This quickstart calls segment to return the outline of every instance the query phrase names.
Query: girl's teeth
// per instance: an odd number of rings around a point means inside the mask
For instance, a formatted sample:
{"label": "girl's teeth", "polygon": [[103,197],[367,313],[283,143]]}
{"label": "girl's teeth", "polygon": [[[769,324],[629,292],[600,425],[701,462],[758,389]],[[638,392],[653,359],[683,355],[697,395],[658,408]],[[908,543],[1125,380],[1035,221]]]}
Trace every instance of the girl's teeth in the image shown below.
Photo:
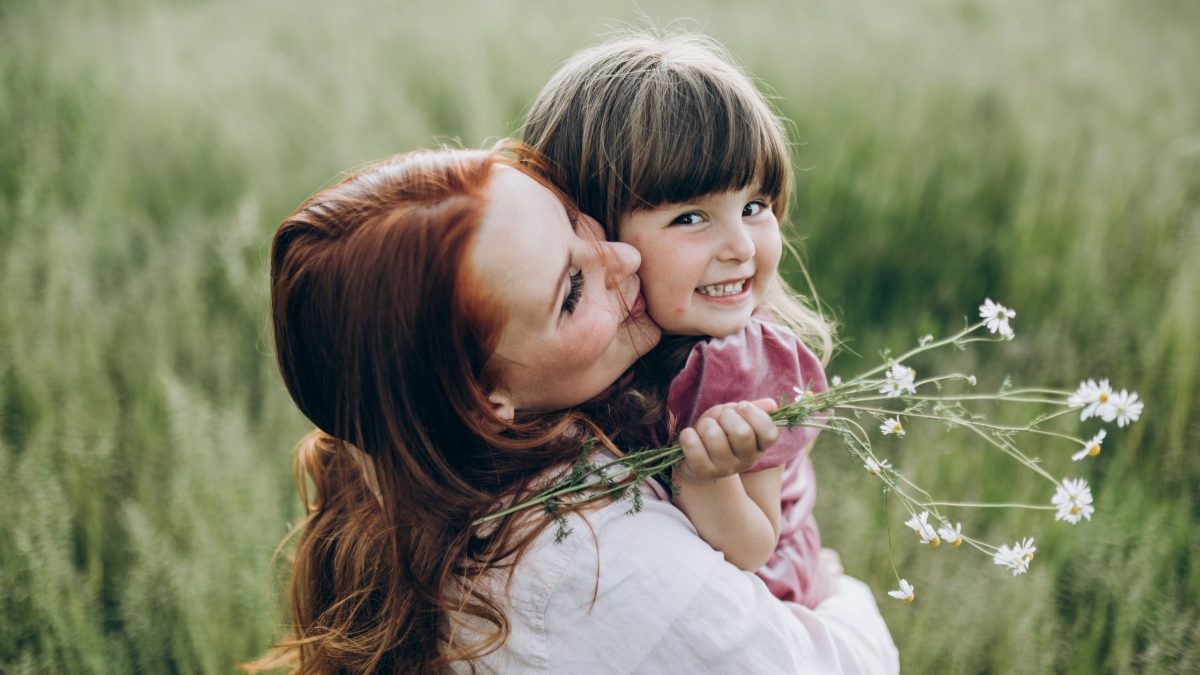
{"label": "girl's teeth", "polygon": [[736,294],[741,292],[745,284],[745,280],[724,284],[718,284],[701,287],[697,289],[701,294],[717,297]]}

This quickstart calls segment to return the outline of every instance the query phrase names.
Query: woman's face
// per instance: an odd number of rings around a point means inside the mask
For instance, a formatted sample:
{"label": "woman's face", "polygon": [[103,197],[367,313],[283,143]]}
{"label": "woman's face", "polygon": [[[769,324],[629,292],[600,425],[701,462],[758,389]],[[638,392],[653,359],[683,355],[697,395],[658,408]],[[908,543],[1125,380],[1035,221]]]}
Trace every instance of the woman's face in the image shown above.
{"label": "woman's face", "polygon": [[500,376],[491,398],[497,414],[510,419],[514,411],[550,411],[578,405],[600,394],[661,338],[661,331],[647,316],[637,273],[641,258],[631,245],[603,241],[602,230],[595,220],[581,215],[573,224],[559,198],[530,177],[510,167],[498,166],[489,186],[489,204],[469,256],[474,276],[491,289],[506,321],[493,357]]}

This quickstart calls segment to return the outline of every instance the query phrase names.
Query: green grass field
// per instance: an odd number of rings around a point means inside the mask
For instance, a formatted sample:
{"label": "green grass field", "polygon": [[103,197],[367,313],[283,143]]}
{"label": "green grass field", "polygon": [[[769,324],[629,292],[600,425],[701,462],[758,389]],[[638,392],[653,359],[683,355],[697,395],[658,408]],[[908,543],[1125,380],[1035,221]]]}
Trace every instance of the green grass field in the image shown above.
{"label": "green grass field", "polygon": [[[1014,578],[968,549],[930,551],[914,544],[896,507],[885,522],[879,488],[827,437],[814,453],[822,491],[818,515],[827,544],[840,551],[848,571],[873,586],[909,673],[1200,673],[1200,184],[1200,9],[1193,2],[972,1],[743,3],[599,2],[589,13],[522,0],[459,8],[445,2],[262,2],[5,1],[0,10],[0,672],[226,672],[279,636],[281,581],[270,573],[273,550],[300,512],[291,482],[290,448],[307,428],[277,379],[267,321],[266,255],[275,225],[303,198],[348,168],[385,155],[448,140],[475,147],[516,130],[524,108],[560,60],[604,30],[683,17],[722,40],[770,89],[791,122],[798,175],[791,221],[822,299],[837,314],[846,345],[829,372],[851,374],[873,364],[876,352],[954,329],[987,295],[1016,308],[1018,340],[958,357],[989,387],[1003,379],[1073,388],[1082,377],[1110,377],[1148,402],[1142,422],[1113,433],[1099,458],[1071,467],[1066,446],[1031,447],[1055,473],[1088,478],[1098,502],[1095,520],[1071,528],[1043,512],[958,512],[966,529],[995,544],[1035,535],[1040,551],[1029,575]],[[1048,485],[964,436],[929,428],[883,450],[900,468],[954,498],[1049,501]],[[889,527],[896,566],[919,590],[913,606],[890,600]]]}

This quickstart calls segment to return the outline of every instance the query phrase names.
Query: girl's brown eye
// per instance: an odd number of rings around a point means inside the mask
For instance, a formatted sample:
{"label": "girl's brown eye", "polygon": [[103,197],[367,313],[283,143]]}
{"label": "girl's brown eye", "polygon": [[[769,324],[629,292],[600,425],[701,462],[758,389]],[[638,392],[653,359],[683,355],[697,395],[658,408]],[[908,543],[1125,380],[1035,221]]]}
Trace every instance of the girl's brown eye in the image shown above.
{"label": "girl's brown eye", "polygon": [[700,213],[690,212],[677,217],[672,221],[671,225],[693,225],[698,224],[704,220]]}
{"label": "girl's brown eye", "polygon": [[743,217],[752,217],[761,213],[768,208],[766,204],[758,199],[745,205],[742,213]]}

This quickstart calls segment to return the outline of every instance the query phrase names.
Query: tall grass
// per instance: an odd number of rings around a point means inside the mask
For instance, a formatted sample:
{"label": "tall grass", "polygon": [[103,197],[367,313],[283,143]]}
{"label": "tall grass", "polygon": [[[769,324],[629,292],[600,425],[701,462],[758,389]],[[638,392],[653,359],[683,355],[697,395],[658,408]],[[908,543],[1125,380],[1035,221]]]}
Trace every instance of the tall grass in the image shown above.
{"label": "tall grass", "polygon": [[[1200,48],[1193,37],[1200,13],[1191,3],[984,2],[720,4],[644,3],[638,13],[615,1],[589,15],[521,0],[458,8],[443,2],[366,2],[347,9],[321,2],[10,2],[0,10],[0,407],[0,669],[13,672],[225,672],[279,636],[281,593],[270,556],[298,512],[290,480],[290,446],[306,428],[275,375],[266,320],[265,251],[275,224],[308,194],[350,166],[450,138],[473,146],[510,133],[555,64],[598,32],[628,22],[690,16],[722,40],[770,87],[793,126],[798,177],[792,221],[823,300],[838,313],[847,346],[830,371],[852,373],[880,349],[951,329],[987,295],[1017,308],[1019,341],[962,356],[986,385],[1004,378],[1072,387],[1081,376],[1106,376],[1141,393],[1149,407],[1143,422],[1114,436],[1098,459],[1070,468],[1094,484],[1097,519],[1074,528],[1037,516],[962,512],[965,527],[996,542],[1036,534],[1040,551],[1030,574],[1014,579],[968,551],[917,550],[874,486],[827,441],[816,450],[824,538],[877,592],[908,672],[1200,672],[1200,459],[1200,311]],[[958,435],[919,429],[889,454],[906,471],[974,499],[1001,490],[1046,503],[1046,490]],[[919,590],[915,606],[889,602],[890,557]],[[1069,449],[1047,446],[1036,453],[1063,469]]]}

